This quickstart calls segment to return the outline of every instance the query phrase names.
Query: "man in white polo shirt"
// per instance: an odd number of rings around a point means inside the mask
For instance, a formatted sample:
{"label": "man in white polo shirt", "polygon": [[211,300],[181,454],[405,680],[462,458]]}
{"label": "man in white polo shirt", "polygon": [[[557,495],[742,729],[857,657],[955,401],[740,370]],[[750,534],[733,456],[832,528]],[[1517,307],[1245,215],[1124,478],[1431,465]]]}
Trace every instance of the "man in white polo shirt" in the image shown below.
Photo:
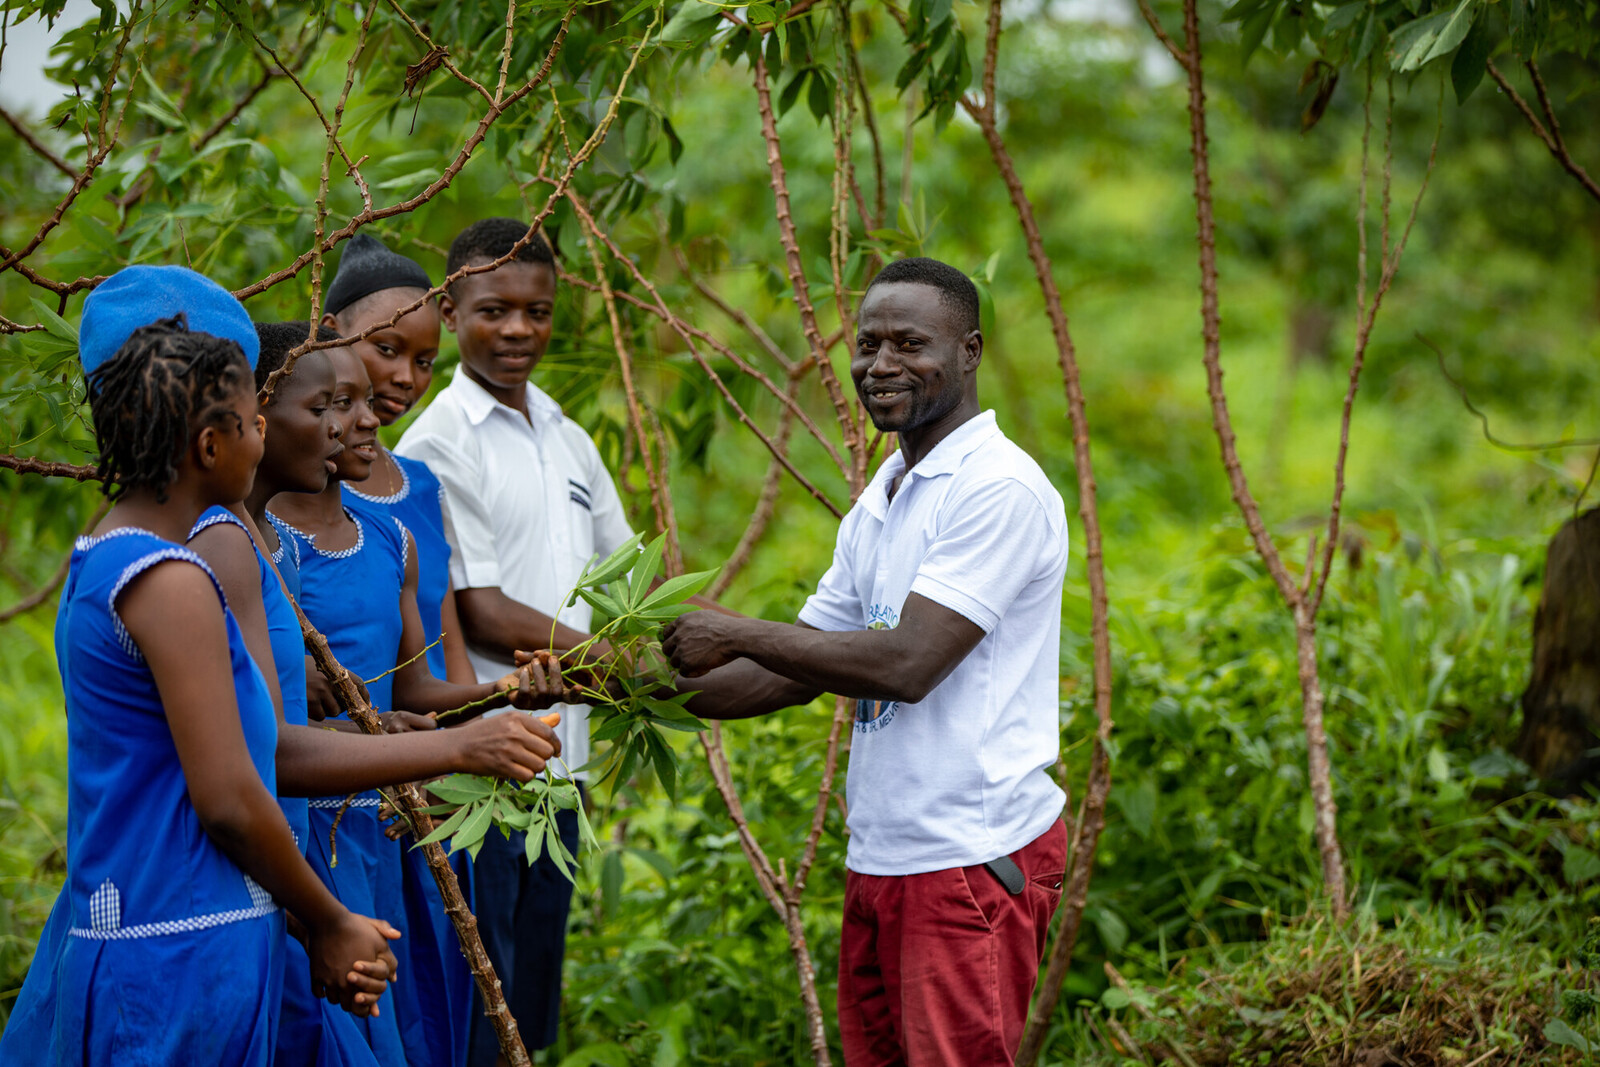
{"label": "man in white polo shirt", "polygon": [[870,284],[860,307],[852,374],[860,398],[878,429],[899,434],[899,443],[840,526],[832,565],[793,625],[700,612],[683,616],[662,642],[700,716],[738,719],[808,702],[823,691],[858,698],[847,777],[850,841],[839,981],[839,1025],[848,1067],[1012,1064],[1058,899],[1065,861],[1064,795],[1047,772],[1058,756],[1060,598],[1069,549],[1064,505],[1037,463],[1007,439],[977,402],[976,377],[983,350],[977,291],[960,270],[922,257],[891,263]]}
{"label": "man in white polo shirt", "polygon": [[[440,300],[444,324],[457,336],[461,362],[454,377],[403,436],[395,452],[425,462],[442,483],[452,520],[452,582],[471,661],[480,679],[504,676],[517,649],[569,649],[589,638],[590,606],[564,603],[591,557],[608,555],[632,535],[613,482],[587,432],[563,415],[555,401],[527,380],[550,340],[557,278],[551,248],[537,235],[500,268],[458,280]],[[530,869],[521,836],[490,833],[474,864],[475,910],[486,946],[528,1049],[548,1047],[557,1037],[561,965],[571,884],[545,856]],[[495,261],[518,247],[529,227],[517,220],[490,217],[466,228],[450,246],[447,269]],[[563,762],[573,769],[590,759],[586,708],[559,705]],[[493,1067],[499,1047],[478,1003],[470,1043],[468,1067]],[[576,813],[561,812],[557,823],[570,849],[577,849]]]}

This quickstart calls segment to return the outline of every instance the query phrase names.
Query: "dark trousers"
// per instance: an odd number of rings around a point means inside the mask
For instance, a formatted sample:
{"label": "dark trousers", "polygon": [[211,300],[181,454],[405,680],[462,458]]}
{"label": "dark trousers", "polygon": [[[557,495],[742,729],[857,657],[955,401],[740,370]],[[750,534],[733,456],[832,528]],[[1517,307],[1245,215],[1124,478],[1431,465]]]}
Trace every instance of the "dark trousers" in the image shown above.
{"label": "dark trousers", "polygon": [[[473,864],[474,907],[480,934],[524,1043],[530,1051],[554,1044],[558,1033],[562,966],[566,928],[573,886],[545,853],[531,868],[526,860],[525,835],[517,832],[508,839],[492,828]],[[467,1067],[493,1067],[500,1048],[480,995],[474,986],[472,1027]],[[576,854],[578,846],[577,813],[563,810],[557,814],[557,830],[570,851]]]}

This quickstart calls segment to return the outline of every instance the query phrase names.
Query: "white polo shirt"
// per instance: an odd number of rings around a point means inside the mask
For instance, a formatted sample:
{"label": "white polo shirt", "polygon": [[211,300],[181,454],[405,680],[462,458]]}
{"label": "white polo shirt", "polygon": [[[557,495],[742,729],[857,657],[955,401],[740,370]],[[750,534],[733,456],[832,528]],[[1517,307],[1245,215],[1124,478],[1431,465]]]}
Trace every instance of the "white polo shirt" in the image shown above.
{"label": "white polo shirt", "polygon": [[[901,453],[888,457],[839,528],[833,563],[798,616],[807,625],[832,632],[897,626],[908,595],[915,592],[975,622],[987,635],[920,704],[858,700],[847,777],[849,838],[847,868],[868,875],[907,875],[978,864],[1017,851],[1043,834],[1060,815],[1066,798],[1048,772],[1059,752],[1059,647],[1062,589],[1069,550],[1063,500],[1034,460],[1001,433],[990,410],[955,429],[908,473]],[[904,471],[906,475],[891,502],[887,488]]]}
{"label": "white polo shirt", "polygon": [[[632,535],[612,478],[587,432],[563,414],[554,399],[530,383],[527,388],[528,418],[495,398],[460,370],[407,430],[394,451],[427,464],[442,484],[450,515],[451,577],[455,588],[499,587],[507,596],[580,631],[589,631],[592,609],[582,598],[569,607],[565,602],[592,556],[606,557]],[[558,705],[563,717],[556,729],[566,766],[576,770],[590,759],[586,706]],[[510,663],[468,646],[479,682],[494,681],[511,669]]]}

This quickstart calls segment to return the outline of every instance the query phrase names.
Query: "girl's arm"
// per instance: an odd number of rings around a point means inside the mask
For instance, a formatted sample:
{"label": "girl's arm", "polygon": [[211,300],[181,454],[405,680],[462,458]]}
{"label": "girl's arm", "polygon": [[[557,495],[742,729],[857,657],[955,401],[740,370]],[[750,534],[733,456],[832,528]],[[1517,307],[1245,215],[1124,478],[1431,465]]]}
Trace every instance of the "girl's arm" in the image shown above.
{"label": "girl's arm", "polygon": [[260,572],[255,547],[248,532],[229,522],[217,522],[202,530],[188,542],[188,547],[208,563],[223,589],[252,658],[261,669],[281,722],[283,718],[283,702],[276,672],[272,669],[273,659],[260,581]]}
{"label": "girl's arm", "polygon": [[450,586],[441,604],[442,645],[445,658],[447,680],[457,684],[469,685],[476,682],[476,673],[469,657],[455,598],[455,590]]}
{"label": "girl's arm", "polygon": [[236,702],[223,610],[210,579],[198,568],[176,560],[155,564],[131,582],[113,606],[149,666],[160,695],[193,806],[205,832],[226,855],[284,906],[306,929],[314,990],[361,1014],[371,1013],[396,964],[387,942],[401,935],[386,923],[353,914],[335,899],[300,854],[282,813],[251,763]]}
{"label": "girl's arm", "polygon": [[456,723],[512,702],[513,695],[519,708],[532,709],[548,707],[562,699],[541,685],[534,693],[517,694],[526,669],[511,672],[496,682],[461,685],[434,678],[423,654],[425,645],[419,609],[416,602],[417,566],[415,541],[407,531],[409,546],[400,606],[403,626],[398,662],[406,665],[396,670],[393,685],[393,699],[396,707],[425,714],[449,711],[471,704],[477,705],[454,717]]}
{"label": "girl's arm", "polygon": [[280,734],[277,759],[279,793],[288,796],[318,796],[335,795],[454,773],[490,775],[526,782],[543,770],[546,762],[560,752],[560,744],[550,727],[533,716],[511,714],[473,721],[458,729],[357,736],[320,727],[284,727]]}

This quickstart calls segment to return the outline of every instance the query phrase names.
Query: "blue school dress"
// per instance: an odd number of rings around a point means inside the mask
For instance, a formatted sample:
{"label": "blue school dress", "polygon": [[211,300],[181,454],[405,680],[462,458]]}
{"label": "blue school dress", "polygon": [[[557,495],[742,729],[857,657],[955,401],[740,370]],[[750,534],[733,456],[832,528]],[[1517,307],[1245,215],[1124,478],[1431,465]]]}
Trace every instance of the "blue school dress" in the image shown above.
{"label": "blue school dress", "polygon": [[401,489],[390,496],[368,495],[348,484],[342,485],[346,506],[363,513],[389,514],[400,520],[412,535],[417,547],[418,579],[416,595],[423,628],[427,663],[434,677],[447,678],[445,656],[440,639],[442,627],[442,604],[449,591],[450,544],[446,537],[441,483],[423,462],[390,453],[402,476]]}
{"label": "blue school dress", "polygon": [[[116,613],[117,600],[129,584],[153,566],[175,559],[211,571],[197,555],[148,531],[129,527],[77,541],[58,615],[58,656],[68,708],[68,878],[34,961],[53,987],[44,992],[33,972],[0,1045],[0,1060],[32,1064],[158,1064],[198,1062],[265,1067],[271,1060],[283,963],[284,917],[270,895],[240,870],[205,833],[193,808],[153,675]],[[265,786],[274,789],[277,718],[263,678],[250,658],[220,587],[238,710],[250,759]]]}
{"label": "blue school dress", "polygon": [[[431,1066],[427,1039],[414,1026],[419,983],[426,984],[433,952],[413,961],[415,941],[432,942],[431,931],[417,931],[407,915],[403,887],[401,844],[387,839],[376,817],[380,798],[376,790],[359,793],[346,809],[344,796],[311,799],[308,860],[350,910],[386,920],[402,932],[402,939],[390,944],[399,962],[399,978],[379,1001],[380,1017],[355,1020],[380,1065]],[[314,627],[324,635],[338,661],[364,682],[376,711],[392,710],[392,671],[398,662],[403,625],[399,608],[409,550],[405,529],[398,520],[346,507],[346,514],[357,526],[357,544],[345,550],[319,551],[313,538],[274,517],[284,555],[298,554],[301,608]]]}
{"label": "blue school dress", "polygon": [[[310,979],[310,961],[303,945],[291,935],[287,935],[283,987],[274,1063],[278,1067],[375,1067],[376,1061],[354,1017],[337,1005],[312,995]],[[260,572],[262,598],[286,725],[304,726],[308,723],[304,644],[297,615],[284,589],[293,574],[293,589],[300,588],[294,540],[280,533],[278,550],[271,559],[283,561],[284,581],[279,581],[279,572],[251,539]],[[310,842],[308,803],[306,798],[278,796],[278,800],[303,854]],[[230,510],[215,506],[203,513],[189,537],[216,523],[231,523],[250,536],[244,524]],[[392,1009],[390,1000],[380,997],[380,1012]]]}
{"label": "blue school dress", "polygon": [[[450,593],[449,565],[451,549],[445,530],[442,484],[424,462],[390,453],[402,476],[401,489],[389,496],[369,495],[346,483],[343,487],[345,503],[357,513],[395,516],[411,531],[417,550],[418,578],[416,596],[427,648],[426,659],[431,674],[443,680],[447,674],[443,646],[438,643],[442,629],[442,603]],[[440,1004],[445,1008],[451,1030],[449,1064],[465,1064],[472,1025],[474,981],[454,928],[444,914],[442,898],[421,849],[408,849],[405,854],[404,889],[408,910],[415,914],[418,925],[426,918],[434,931],[444,988]],[[468,907],[472,907],[471,862],[465,852],[450,857]]]}

